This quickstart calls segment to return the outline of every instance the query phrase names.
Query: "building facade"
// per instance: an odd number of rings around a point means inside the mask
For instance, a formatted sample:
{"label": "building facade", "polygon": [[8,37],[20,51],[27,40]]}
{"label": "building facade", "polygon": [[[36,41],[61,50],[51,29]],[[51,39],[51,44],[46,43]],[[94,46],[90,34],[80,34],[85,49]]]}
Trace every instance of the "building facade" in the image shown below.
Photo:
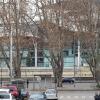
{"label": "building facade", "polygon": [[[21,65],[22,69],[26,69],[30,68],[28,69],[33,69],[33,73],[34,72],[34,69],[38,69],[40,70],[39,71],[43,71],[44,68],[44,72],[46,71],[45,69],[52,69],[52,67],[48,59],[45,55],[46,54],[49,58],[50,54],[49,56],[49,50],[46,48],[39,48],[39,45],[37,44],[33,45],[35,46],[31,46],[31,48],[26,47],[22,49],[20,49],[21,61]],[[68,47],[65,47],[64,51],[63,49],[64,68],[64,72],[65,70],[68,74],[67,70],[71,72],[75,73],[74,71],[78,69],[80,70],[78,71],[82,71],[80,69],[85,67],[85,69],[88,65],[85,60],[82,56],[80,48],[80,42],[81,41],[77,40],[74,46],[75,47],[73,47],[73,43],[69,45],[72,45],[72,46]],[[67,14],[69,13],[70,14],[70,10],[68,10],[73,8],[69,8],[70,6],[71,5],[66,5],[69,7],[67,9],[66,6],[65,4],[69,4],[71,3],[66,3],[65,0],[43,0],[46,1],[45,9],[44,9],[46,13],[46,16],[48,16],[48,19],[55,24],[57,20],[56,19],[56,18],[59,19],[59,25],[60,27],[63,21],[64,23],[62,24],[66,25],[63,27],[72,25],[72,27],[74,27],[76,26],[69,23],[71,22],[65,23],[66,16],[65,17],[65,19],[61,20],[64,16],[61,15]],[[5,45],[4,50],[5,50],[6,58],[4,56],[2,53],[2,50],[0,53],[0,67],[3,68],[7,68],[7,64],[5,60],[6,59],[9,61],[10,61],[10,52],[9,47],[6,47]],[[6,36],[3,32],[2,27],[3,27],[1,23],[0,33],[1,37],[1,38]],[[73,13],[72,15],[70,15],[69,20],[72,20],[70,21],[74,22],[73,15],[74,17]],[[13,44],[13,48],[12,51],[13,57],[15,54],[15,49]],[[83,15],[81,16],[79,16],[81,20],[80,21],[84,20],[85,21],[83,17]],[[63,10],[63,14],[62,14],[61,9],[61,4],[64,5],[62,9]],[[72,32],[73,31],[75,31],[78,29],[74,28],[75,29],[70,28]],[[28,30],[27,32],[26,36],[27,38],[30,32]],[[53,7],[60,5],[59,9]],[[30,28],[26,26],[22,31],[26,29],[25,28],[29,29]],[[32,36],[29,38],[34,37],[33,34],[31,34]],[[84,28],[81,30],[83,31],[86,29]],[[38,70],[35,70],[38,74]],[[77,14],[77,10],[75,10],[76,12]],[[51,17],[52,19],[52,20],[50,19]],[[84,25],[83,25],[84,27],[86,26]],[[15,32],[15,30],[12,31]],[[86,74],[85,72],[84,76]],[[66,8],[67,10],[66,12]],[[74,6],[74,3],[73,4]],[[35,35],[36,37],[36,34]]]}

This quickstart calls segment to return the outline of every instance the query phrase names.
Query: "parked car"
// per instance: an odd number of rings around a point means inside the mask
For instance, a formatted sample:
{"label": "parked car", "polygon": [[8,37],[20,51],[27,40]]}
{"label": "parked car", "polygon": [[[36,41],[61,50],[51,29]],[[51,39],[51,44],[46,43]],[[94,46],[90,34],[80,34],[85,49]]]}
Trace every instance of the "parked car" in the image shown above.
{"label": "parked car", "polygon": [[11,81],[11,85],[13,85],[17,87],[19,91],[20,90],[25,88],[25,82],[26,84],[25,80],[21,79],[14,79],[12,80]]}
{"label": "parked car", "polygon": [[75,79],[73,78],[63,78],[62,81],[62,83],[71,83],[71,84],[75,83]]}
{"label": "parked car", "polygon": [[44,94],[42,93],[35,92],[37,93],[33,93],[30,95],[28,100],[46,100],[46,98]]}
{"label": "parked car", "polygon": [[10,93],[10,89],[2,88],[0,88],[0,92]]}
{"label": "parked car", "polygon": [[11,94],[15,97],[17,97],[15,98],[19,97],[19,92],[16,86],[12,85],[8,85],[1,87],[4,88],[9,89]]}
{"label": "parked car", "polygon": [[24,89],[21,89],[21,99],[23,100],[28,98],[29,97],[29,93],[28,90]]}
{"label": "parked car", "polygon": [[0,92],[0,100],[16,100],[11,94],[11,93],[4,92]]}
{"label": "parked car", "polygon": [[11,84],[16,86],[19,92],[19,96],[20,100],[23,100],[29,97],[29,93],[25,88],[26,81],[23,79],[18,78],[20,79],[15,79],[11,80]]}
{"label": "parked car", "polygon": [[50,99],[54,100],[58,100],[57,91],[54,89],[47,89],[45,92],[46,99],[49,99],[52,100]]}

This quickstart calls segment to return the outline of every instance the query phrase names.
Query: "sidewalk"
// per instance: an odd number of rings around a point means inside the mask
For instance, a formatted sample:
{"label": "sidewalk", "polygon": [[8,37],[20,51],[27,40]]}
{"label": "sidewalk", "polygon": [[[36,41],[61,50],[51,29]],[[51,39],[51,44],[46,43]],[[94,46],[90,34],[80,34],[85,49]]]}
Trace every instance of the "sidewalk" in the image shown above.
{"label": "sidewalk", "polygon": [[[57,87],[57,90],[60,91],[96,91],[97,90],[96,85],[96,83],[94,82],[76,82],[78,83],[70,84],[66,84],[68,83],[63,84],[63,87]],[[55,83],[45,83],[47,84],[43,83],[35,83],[37,84],[30,83],[29,88],[29,90],[34,91],[36,90],[43,91],[49,88],[56,88],[55,85]]]}
{"label": "sidewalk", "polygon": [[84,82],[86,83],[82,83],[68,84],[63,84],[63,87],[59,88],[60,87],[56,88],[60,91],[93,91],[97,90],[96,85],[96,83],[92,82],[94,83],[90,83]]}

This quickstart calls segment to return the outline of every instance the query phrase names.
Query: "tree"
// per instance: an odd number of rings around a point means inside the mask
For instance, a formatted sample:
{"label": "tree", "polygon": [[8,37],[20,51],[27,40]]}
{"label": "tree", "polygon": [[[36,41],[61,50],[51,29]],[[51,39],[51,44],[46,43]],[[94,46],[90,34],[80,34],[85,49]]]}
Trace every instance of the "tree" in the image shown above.
{"label": "tree", "polygon": [[[24,44],[26,44],[31,40],[32,42],[32,40],[27,38],[27,33],[28,31],[30,35],[32,31],[31,30],[30,26],[33,26],[27,23],[29,22],[25,17],[25,16],[29,16],[28,15],[26,7],[27,8],[26,2],[27,4],[26,0],[6,0],[8,1],[2,0],[4,1],[0,2],[1,6],[0,4],[0,13],[1,19],[0,19],[3,30],[3,36],[0,42],[0,43],[4,45],[0,45],[2,53],[5,59],[5,61],[9,69],[11,75],[11,72],[12,68],[11,70],[9,59],[6,59],[7,57],[6,51],[4,47],[6,46],[7,47],[9,52],[10,48],[10,37],[12,32],[12,37],[13,43],[12,45],[14,50],[12,60],[13,60],[12,63],[15,75],[15,78],[20,78],[21,76],[21,69],[20,71],[21,63],[21,59],[23,51],[23,48],[27,46]],[[12,77],[12,75],[9,76]]]}
{"label": "tree", "polygon": [[[66,41],[70,45],[72,44],[68,42],[68,33],[69,32],[63,32],[63,30],[67,30],[71,32],[70,33],[75,33],[75,37],[78,39],[76,40],[81,42],[81,53],[84,54],[84,58],[89,65],[91,71],[93,75],[93,77],[97,77],[96,72],[98,64],[97,59],[98,58],[96,50],[96,38],[92,38],[96,36],[95,30],[96,32],[97,30],[99,14],[99,9],[94,0],[74,0],[76,1],[70,0],[67,1],[63,0],[58,0],[54,1],[50,0],[49,1],[45,0],[37,0],[35,3],[37,10],[37,15],[39,19],[42,29],[45,29],[44,34],[48,41],[48,47],[51,54],[50,54],[52,59],[51,62],[53,68],[54,76],[57,77],[60,75],[60,79],[58,78],[59,81],[58,84],[61,83],[61,79],[63,71],[63,64],[60,63],[61,60],[63,62],[63,59],[62,54],[63,50],[65,47],[64,42]],[[67,37],[66,39],[62,39],[62,37],[66,37],[65,36]],[[71,38],[74,37],[72,36],[74,35],[70,34]],[[59,72],[55,72],[55,69],[57,71]],[[62,65],[59,66],[59,63]],[[62,29],[61,31],[58,29]],[[60,58],[62,59],[59,60],[59,57]],[[62,85],[57,85],[60,86]],[[57,40],[56,38],[57,36]],[[56,57],[56,61],[55,59]],[[59,70],[60,68],[60,72]],[[65,33],[67,34],[64,34]],[[86,40],[87,39],[89,40]],[[58,55],[58,58],[57,57]]]}
{"label": "tree", "polygon": [[99,23],[99,14],[100,16],[99,8],[100,10],[99,6],[100,4],[97,0],[97,2],[94,0],[77,0],[77,2],[73,2],[72,5],[72,7],[74,7],[71,11],[74,13],[71,13],[73,17],[73,22],[75,26],[76,31],[79,42],[80,40],[81,46],[81,52],[83,59],[85,59],[87,63],[89,66],[91,72],[93,76],[97,83],[100,81],[98,80],[100,67],[99,66],[99,55],[98,53],[99,49],[98,44],[99,46],[99,33],[97,33],[98,29],[100,28]]}
{"label": "tree", "polygon": [[47,57],[51,64],[53,71],[54,76],[57,82],[57,86],[60,87],[62,86],[62,82],[63,68],[64,66],[63,61],[64,63],[63,56],[63,52],[66,47],[69,47],[72,41],[71,38],[71,36],[73,32],[70,31],[66,29],[63,18],[64,16],[64,12],[61,4],[62,4],[60,0],[56,0],[56,3],[54,3],[54,1],[47,2],[47,0],[36,0],[34,3],[34,4],[36,7],[36,13],[37,11],[36,16],[37,16],[39,20],[38,21],[39,25],[38,23],[38,28],[40,35],[40,37],[41,35],[44,43],[45,41],[45,43],[44,47],[48,49],[50,55],[49,57],[45,54],[46,58]]}

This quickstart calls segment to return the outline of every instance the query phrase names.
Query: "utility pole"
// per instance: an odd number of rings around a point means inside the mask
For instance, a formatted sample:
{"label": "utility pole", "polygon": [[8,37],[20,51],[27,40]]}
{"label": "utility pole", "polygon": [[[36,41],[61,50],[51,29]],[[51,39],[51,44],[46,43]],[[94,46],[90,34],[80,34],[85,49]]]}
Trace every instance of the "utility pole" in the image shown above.
{"label": "utility pole", "polygon": [[94,70],[94,80],[96,77],[96,71],[98,68],[97,69],[98,65],[98,32],[99,31],[95,32],[96,38],[95,36],[96,40],[96,66]]}
{"label": "utility pole", "polygon": [[11,80],[13,77],[13,73],[12,60],[12,29],[11,27],[10,38],[10,76]]}
{"label": "utility pole", "polygon": [[9,23],[10,27],[9,25],[10,28],[9,33],[10,45],[10,81],[13,77],[13,73],[12,60],[12,31],[11,18],[11,1],[9,0],[9,17],[10,25]]}
{"label": "utility pole", "polygon": [[2,65],[1,67],[1,88],[2,86]]}
{"label": "utility pole", "polygon": [[37,40],[34,44],[35,52],[35,67],[39,66],[37,64]]}
{"label": "utility pole", "polygon": [[76,71],[75,73],[76,70],[75,65],[76,67],[75,60],[75,34],[74,32],[73,39],[73,48],[74,60],[74,77],[75,79],[75,75]]}
{"label": "utility pole", "polygon": [[77,67],[80,71],[80,42],[78,38],[78,56],[77,63]]}
{"label": "utility pole", "polygon": [[80,40],[78,38],[78,52],[77,65],[77,69],[79,73],[81,79],[81,73],[80,60]]}
{"label": "utility pole", "polygon": [[1,74],[1,81],[0,79],[1,86],[2,88],[2,69],[1,62],[0,62]]}

